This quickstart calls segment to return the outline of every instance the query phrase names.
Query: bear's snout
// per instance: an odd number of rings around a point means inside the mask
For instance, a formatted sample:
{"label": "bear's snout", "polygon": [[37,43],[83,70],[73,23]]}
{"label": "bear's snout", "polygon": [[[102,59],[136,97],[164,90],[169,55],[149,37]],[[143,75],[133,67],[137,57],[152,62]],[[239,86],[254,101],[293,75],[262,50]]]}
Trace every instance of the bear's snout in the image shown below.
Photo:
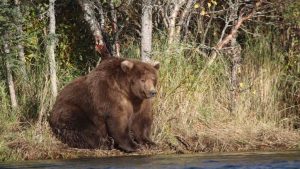
{"label": "bear's snout", "polygon": [[151,89],[149,93],[150,97],[152,97],[156,96],[157,92],[155,89],[152,89],[152,91]]}
{"label": "bear's snout", "polygon": [[155,88],[150,88],[152,89],[146,90],[144,94],[145,94],[146,98],[151,98],[155,96],[156,96],[157,92]]}

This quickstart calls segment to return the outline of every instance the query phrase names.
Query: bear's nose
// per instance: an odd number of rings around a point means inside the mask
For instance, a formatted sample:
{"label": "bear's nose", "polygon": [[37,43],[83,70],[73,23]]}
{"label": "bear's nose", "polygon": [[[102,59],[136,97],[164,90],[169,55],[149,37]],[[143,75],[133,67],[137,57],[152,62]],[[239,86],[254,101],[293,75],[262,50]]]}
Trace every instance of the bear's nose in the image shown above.
{"label": "bear's nose", "polygon": [[156,95],[157,93],[157,91],[155,90],[151,90],[150,93],[151,98],[152,97]]}

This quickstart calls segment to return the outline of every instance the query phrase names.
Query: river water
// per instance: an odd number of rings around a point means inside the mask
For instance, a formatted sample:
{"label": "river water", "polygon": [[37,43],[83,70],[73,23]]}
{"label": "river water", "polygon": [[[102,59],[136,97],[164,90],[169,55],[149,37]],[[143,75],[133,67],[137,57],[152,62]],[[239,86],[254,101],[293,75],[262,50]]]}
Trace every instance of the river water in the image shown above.
{"label": "river water", "polygon": [[225,153],[219,154],[209,153],[205,153],[193,155],[168,155],[146,156],[115,157],[110,158],[86,159],[62,160],[52,160],[30,161],[7,163],[0,163],[0,168],[3,169],[24,168],[31,169],[62,169],[60,168],[69,169],[119,169],[123,168],[128,169],[300,169],[300,151],[289,151],[285,152],[263,152],[241,153]]}

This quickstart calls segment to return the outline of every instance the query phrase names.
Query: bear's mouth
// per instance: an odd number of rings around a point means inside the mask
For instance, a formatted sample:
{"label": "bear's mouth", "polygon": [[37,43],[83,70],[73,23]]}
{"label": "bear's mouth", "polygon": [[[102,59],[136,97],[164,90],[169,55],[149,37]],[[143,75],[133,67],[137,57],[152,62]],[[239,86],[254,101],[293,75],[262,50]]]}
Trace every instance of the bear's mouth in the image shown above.
{"label": "bear's mouth", "polygon": [[146,93],[147,92],[144,92],[142,93],[144,98],[149,98]]}
{"label": "bear's mouth", "polygon": [[148,96],[144,90],[142,93],[142,97],[147,99],[152,97],[150,96]]}

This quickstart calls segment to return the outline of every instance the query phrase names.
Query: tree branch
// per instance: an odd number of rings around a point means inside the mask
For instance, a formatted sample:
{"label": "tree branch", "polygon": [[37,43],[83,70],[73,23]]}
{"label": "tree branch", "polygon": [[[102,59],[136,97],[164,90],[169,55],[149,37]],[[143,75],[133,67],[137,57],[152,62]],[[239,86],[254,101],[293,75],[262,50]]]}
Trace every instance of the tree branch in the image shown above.
{"label": "tree branch", "polygon": [[237,24],[233,27],[232,28],[230,34],[229,34],[221,41],[215,46],[213,51],[211,52],[209,61],[207,63],[203,69],[201,70],[200,75],[201,76],[206,69],[213,63],[217,56],[217,54],[224,46],[228,44],[237,33],[243,22],[251,18],[255,13],[258,7],[261,5],[262,1],[263,0],[258,0],[260,1],[256,2],[254,7],[250,13],[248,15],[244,16],[240,16],[236,23]]}
{"label": "tree branch", "polygon": [[217,44],[215,48],[217,49],[215,50],[220,50],[227,44],[228,44],[238,31],[238,30],[241,26],[243,22],[249,19],[253,16],[256,11],[257,8],[261,5],[262,1],[263,0],[259,0],[261,1],[256,2],[255,7],[253,9],[248,15],[244,16],[240,16],[237,22],[236,23],[236,24],[231,30],[230,34],[225,37],[222,41]]}

